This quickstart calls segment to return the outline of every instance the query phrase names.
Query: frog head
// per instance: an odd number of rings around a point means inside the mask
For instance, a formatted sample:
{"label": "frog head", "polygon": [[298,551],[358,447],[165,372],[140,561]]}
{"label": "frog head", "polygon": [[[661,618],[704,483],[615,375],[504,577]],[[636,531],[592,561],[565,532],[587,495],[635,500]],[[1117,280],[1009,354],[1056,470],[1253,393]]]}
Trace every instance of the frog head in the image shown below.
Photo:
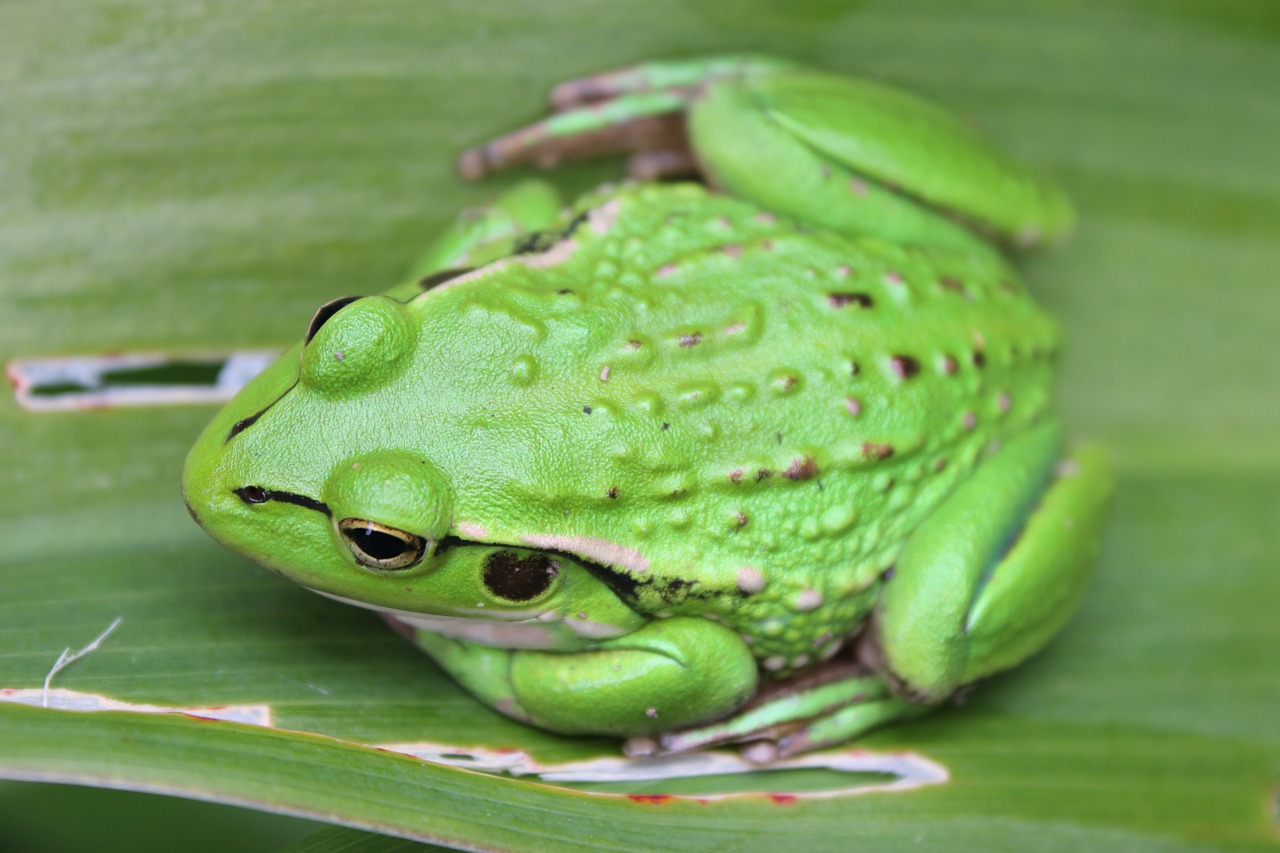
{"label": "frog head", "polygon": [[385,297],[349,298],[329,302],[316,311],[301,345],[290,350],[259,376],[210,424],[188,456],[184,473],[184,497],[194,518],[220,543],[299,583],[327,593],[362,600],[376,600],[388,577],[403,578],[428,571],[439,543],[453,524],[449,479],[422,452],[398,446],[394,421],[402,412],[394,404],[397,383],[406,381],[417,338],[413,307]]}

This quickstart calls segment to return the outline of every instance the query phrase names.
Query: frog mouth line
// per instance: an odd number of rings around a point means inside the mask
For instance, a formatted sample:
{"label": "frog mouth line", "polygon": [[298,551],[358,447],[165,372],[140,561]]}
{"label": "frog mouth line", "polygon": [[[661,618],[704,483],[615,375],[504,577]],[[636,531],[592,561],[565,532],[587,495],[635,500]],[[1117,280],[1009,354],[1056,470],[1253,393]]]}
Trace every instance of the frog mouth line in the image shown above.
{"label": "frog mouth line", "polygon": [[[634,607],[639,581],[619,569],[579,553],[558,547],[547,541],[540,542],[532,541],[527,537],[520,543],[486,542],[447,534],[437,541],[433,555],[438,557],[451,548],[471,546],[492,547],[527,547],[532,545],[547,554],[560,554],[576,561],[609,587],[624,601]],[[245,486],[232,491],[246,505],[255,505],[273,501],[291,504],[321,513],[329,519],[333,518],[332,510],[326,503],[302,494],[253,486]],[[200,519],[188,502],[188,510],[199,525]]]}

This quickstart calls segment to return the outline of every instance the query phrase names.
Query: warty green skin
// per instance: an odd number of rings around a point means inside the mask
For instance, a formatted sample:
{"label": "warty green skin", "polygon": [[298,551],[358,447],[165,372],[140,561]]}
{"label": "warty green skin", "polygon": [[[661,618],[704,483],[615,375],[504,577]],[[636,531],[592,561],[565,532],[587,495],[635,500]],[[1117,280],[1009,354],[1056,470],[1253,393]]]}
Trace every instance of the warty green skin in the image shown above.
{"label": "warty green skin", "polygon": [[[886,580],[914,536],[995,457],[1023,465],[1009,490],[1009,510],[981,524],[990,541],[965,584],[965,613],[987,583],[991,565],[1043,495],[1060,440],[1050,392],[1059,334],[997,251],[945,225],[937,242],[844,232],[691,183],[640,183],[599,191],[552,217],[546,196],[507,205],[510,232],[454,239],[426,266],[477,267],[349,303],[247,387],[208,427],[189,456],[183,489],[194,516],[221,542],[311,589],[387,613],[479,697],[512,716],[560,731],[647,735],[713,721],[742,706],[764,679],[790,676],[841,652],[894,584],[911,594],[913,581]],[[968,660],[967,644],[930,625],[905,629],[908,636],[937,635],[940,644],[895,663],[896,636],[867,645],[864,658],[880,671],[842,679],[856,686],[844,705],[869,705],[872,717],[838,728],[835,741],[885,719],[910,715],[913,700],[938,701],[959,686],[1034,651],[1019,639],[996,667]],[[428,553],[410,568],[381,571],[359,566],[337,523],[350,518],[368,520],[427,539]],[[1107,486],[1089,461],[1088,496],[1070,501],[1069,512],[1089,518],[1058,585],[1067,589],[1033,619],[1056,630],[1078,598]],[[696,146],[695,150],[721,178],[736,167]],[[825,742],[789,719],[801,736],[790,752]],[[235,491],[256,486],[267,499],[250,504]]]}

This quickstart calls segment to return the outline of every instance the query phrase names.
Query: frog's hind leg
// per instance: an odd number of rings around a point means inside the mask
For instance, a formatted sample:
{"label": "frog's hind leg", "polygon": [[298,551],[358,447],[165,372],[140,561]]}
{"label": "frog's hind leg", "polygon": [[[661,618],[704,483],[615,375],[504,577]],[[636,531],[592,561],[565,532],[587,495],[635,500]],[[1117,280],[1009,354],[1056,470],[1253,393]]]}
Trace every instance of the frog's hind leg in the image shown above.
{"label": "frog's hind leg", "polygon": [[920,715],[973,682],[1013,666],[1040,649],[1070,616],[1082,595],[1098,546],[1111,481],[1099,452],[1084,448],[1058,464],[1059,429],[1051,423],[1008,444],[985,462],[912,536],[884,585],[871,632],[858,647],[863,666],[833,661],[813,675],[767,687],[746,708],[720,722],[665,733],[655,740],[639,739],[628,745],[631,752],[642,754],[678,752],[724,743],[747,743],[743,755],[759,763],[848,741],[879,725]]}
{"label": "frog's hind leg", "polygon": [[797,72],[709,86],[691,108],[688,133],[712,184],[782,214],[851,235],[878,237],[898,242],[972,251],[981,237],[1022,246],[1060,237],[1071,228],[1075,216],[1064,193],[1004,153],[949,112],[914,95],[868,81],[815,72]]}
{"label": "frog's hind leg", "polygon": [[850,705],[777,739],[773,754],[788,755],[843,742],[885,722],[917,716],[976,681],[1015,666],[1042,648],[1065,624],[1082,598],[1098,550],[1112,481],[1100,450],[1086,446],[1059,462],[1060,433],[1056,424],[1048,424],[1008,445],[983,464],[912,536],[884,585],[870,634],[859,649],[865,663],[884,677],[891,691],[884,699]]}
{"label": "frog's hind leg", "polygon": [[925,704],[941,701],[965,685],[1015,665],[1041,648],[1066,623],[1082,596],[1099,547],[1111,480],[1100,450],[1085,447],[1059,463],[1059,430],[1056,424],[1046,424],[1010,443],[990,458],[913,533],[895,565],[893,577],[885,582],[869,641],[862,646],[899,694]]}
{"label": "frog's hind leg", "polygon": [[812,71],[785,61],[749,56],[729,56],[709,59],[652,63],[562,84],[552,92],[552,116],[464,153],[458,163],[460,173],[472,179],[512,165],[531,163],[550,168],[565,160],[618,152],[632,153],[630,170],[633,177],[701,176],[711,185],[797,220],[855,236],[873,236],[898,242],[974,251],[989,237],[1020,246],[1058,238],[1070,229],[1075,219],[1070,203],[1059,189],[1010,157],[947,111],[914,95],[870,82]]}
{"label": "frog's hind leg", "polygon": [[744,79],[778,73],[796,67],[791,63],[763,56],[733,55],[699,59],[648,63],[566,82],[554,88],[549,98],[553,113],[548,118],[464,152],[458,160],[458,171],[471,180],[514,165],[534,164],[547,169],[569,160],[619,153],[631,153],[628,173],[638,179],[698,175],[699,165],[690,146],[685,124],[686,106],[701,88],[716,80]]}

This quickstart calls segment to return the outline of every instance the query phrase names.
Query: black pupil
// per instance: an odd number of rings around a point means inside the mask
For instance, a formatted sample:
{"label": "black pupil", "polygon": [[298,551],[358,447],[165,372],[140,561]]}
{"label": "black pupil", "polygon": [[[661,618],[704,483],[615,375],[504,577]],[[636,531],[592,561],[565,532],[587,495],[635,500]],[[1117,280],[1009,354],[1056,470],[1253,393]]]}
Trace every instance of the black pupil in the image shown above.
{"label": "black pupil", "polygon": [[372,559],[381,561],[392,560],[405,554],[410,549],[410,544],[402,539],[390,534],[370,528],[350,528],[343,532],[351,542],[365,554]]}

